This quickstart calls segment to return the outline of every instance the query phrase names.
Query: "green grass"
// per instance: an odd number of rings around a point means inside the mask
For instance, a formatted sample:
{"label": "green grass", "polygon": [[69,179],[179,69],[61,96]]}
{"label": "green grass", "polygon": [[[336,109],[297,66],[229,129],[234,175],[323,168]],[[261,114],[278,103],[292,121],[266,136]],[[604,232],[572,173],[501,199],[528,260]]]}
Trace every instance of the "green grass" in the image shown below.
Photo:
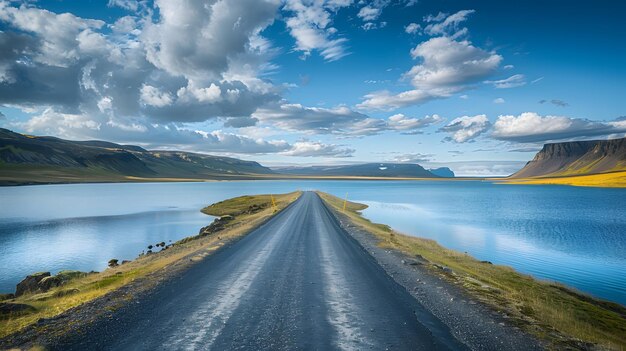
{"label": "green grass", "polygon": [[[209,215],[218,216],[230,215],[235,216],[248,212],[253,212],[254,210],[272,207],[272,199],[273,195],[256,195],[252,196],[243,196],[230,199],[210,205],[202,209],[202,212]],[[275,197],[273,201],[277,201]]]}
{"label": "green grass", "polygon": [[[35,308],[31,313],[19,315],[0,315],[0,337],[7,336],[35,323],[41,318],[50,318],[72,308],[101,297],[112,291],[139,279],[146,282],[141,286],[146,289],[157,283],[152,277],[161,277],[160,272],[180,262],[197,261],[212,253],[226,242],[246,234],[275,214],[270,195],[258,195],[231,199],[206,208],[202,211],[215,216],[230,215],[234,216],[233,220],[229,221],[222,230],[214,235],[206,236],[192,236],[181,240],[165,251],[143,256],[129,263],[108,269],[102,272],[72,279],[68,283],[44,293],[29,294],[2,302],[26,304]],[[301,192],[273,195],[278,212],[300,197]],[[76,288],[74,293],[62,296],[58,295]],[[249,211],[252,206],[256,211]]]}
{"label": "green grass", "polygon": [[[387,225],[373,223],[362,217],[359,211],[366,209],[366,205],[348,202],[345,211],[342,210],[343,200],[328,194],[320,193],[323,200],[336,210],[344,213],[356,225],[375,235],[380,241],[379,246],[400,251],[412,256],[419,255],[431,263],[435,273],[444,275],[448,279],[465,288],[468,293],[499,311],[508,315],[520,327],[548,342],[553,348],[560,349],[571,347],[575,349],[581,346],[580,341],[597,345],[604,349],[621,350],[626,349],[626,308],[616,303],[598,300],[558,284],[539,281],[520,273],[509,267],[481,262],[466,254],[444,248],[432,240],[404,235],[393,230]],[[444,274],[442,270],[435,268],[434,264],[449,267],[454,271],[454,275]]]}

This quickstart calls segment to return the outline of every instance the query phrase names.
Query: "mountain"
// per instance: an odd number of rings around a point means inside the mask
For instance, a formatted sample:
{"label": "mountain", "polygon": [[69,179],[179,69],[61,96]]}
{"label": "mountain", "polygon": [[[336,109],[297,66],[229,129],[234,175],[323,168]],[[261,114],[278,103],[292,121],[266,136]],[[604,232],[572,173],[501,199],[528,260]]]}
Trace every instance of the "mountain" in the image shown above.
{"label": "mountain", "polygon": [[519,171],[512,175],[511,178],[546,177],[551,177],[581,175],[604,173],[618,171],[626,171],[626,138],[619,139],[586,141],[569,142],[545,144],[541,151]]}
{"label": "mountain", "polygon": [[283,174],[313,176],[350,176],[373,177],[399,177],[422,178],[437,178],[437,176],[417,164],[393,163],[367,163],[367,164],[327,166],[293,167],[276,170]]}
{"label": "mountain", "polygon": [[103,141],[72,141],[51,137],[43,137],[24,135],[0,128],[0,183],[9,184],[52,182],[93,181],[119,181],[129,177],[162,178],[220,179],[235,176],[244,176],[264,174],[273,174],[274,172],[256,162],[239,160],[239,159],[176,151],[149,151],[138,146],[117,144]]}
{"label": "mountain", "polygon": [[427,170],[437,176],[447,178],[451,178],[455,177],[455,175],[453,171],[450,168],[446,167],[442,167],[438,168],[432,169]]}

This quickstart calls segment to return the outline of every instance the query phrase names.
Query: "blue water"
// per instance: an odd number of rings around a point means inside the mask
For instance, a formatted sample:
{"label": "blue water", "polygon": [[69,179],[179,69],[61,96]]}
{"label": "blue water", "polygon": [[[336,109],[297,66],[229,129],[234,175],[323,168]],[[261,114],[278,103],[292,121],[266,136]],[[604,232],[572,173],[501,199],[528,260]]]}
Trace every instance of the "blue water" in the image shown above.
{"label": "blue water", "polygon": [[302,189],[318,189],[370,205],[363,213],[374,221],[388,224],[403,233],[435,239],[444,246],[471,254],[479,259],[507,265],[542,279],[558,281],[599,297],[626,304],[626,190],[553,186],[521,186],[492,184],[488,182],[334,181],[243,181],[236,182],[53,185],[0,188],[0,292],[10,292],[24,276],[35,271],[50,271],[54,273],[62,269],[103,270],[109,258],[133,259],[150,244],[172,241],[194,234],[213,219],[200,213],[199,209],[211,203],[239,195],[259,193],[279,193]]}

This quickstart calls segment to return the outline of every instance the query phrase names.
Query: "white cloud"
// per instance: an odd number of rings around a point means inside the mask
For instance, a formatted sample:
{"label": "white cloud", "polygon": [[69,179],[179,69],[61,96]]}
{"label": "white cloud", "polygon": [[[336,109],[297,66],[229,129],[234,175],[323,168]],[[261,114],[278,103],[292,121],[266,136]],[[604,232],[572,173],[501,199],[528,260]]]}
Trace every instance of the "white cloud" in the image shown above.
{"label": "white cloud", "polygon": [[447,13],[440,12],[436,15],[429,14],[423,18],[423,21],[428,23],[433,22],[439,22],[445,19],[448,15]]}
{"label": "white cloud", "polygon": [[482,114],[483,115],[469,116],[463,116],[455,119],[439,130],[450,134],[451,135],[445,139],[460,143],[471,141],[479,136],[487,130],[488,130],[491,125],[486,115]]}
{"label": "white cloud", "polygon": [[178,90],[177,95],[180,99],[187,100],[192,96],[199,102],[206,102],[213,103],[221,101],[222,97],[221,96],[222,92],[220,87],[213,83],[212,83],[207,87],[197,87],[193,81],[189,81],[188,87],[182,87]]}
{"label": "white cloud", "polygon": [[289,12],[293,16],[285,18],[285,22],[289,30],[291,35],[296,41],[295,50],[303,53],[302,59],[308,57],[313,50],[318,50],[324,59],[328,61],[334,61],[340,59],[348,54],[346,46],[347,39],[335,36],[337,29],[330,26],[332,22],[331,14],[339,9],[350,5],[352,1],[332,1],[324,0],[312,2],[300,0],[286,0],[282,10]]}
{"label": "white cloud", "polygon": [[412,118],[401,114],[397,114],[385,119],[372,118],[344,106],[340,106],[332,108],[306,107],[299,104],[285,104],[259,109],[252,115],[263,124],[268,124],[287,131],[309,134],[334,134],[348,136],[360,136],[377,134],[387,131],[394,131],[409,134],[417,133],[424,128],[442,122],[443,118],[437,115],[427,116],[423,118]]}
{"label": "white cloud", "polygon": [[[275,52],[268,40],[259,35],[261,30],[272,23],[280,5],[279,0],[243,0],[226,4],[223,0],[194,1],[190,0],[176,2],[156,0],[153,8],[145,8],[152,15],[143,17],[123,16],[108,26],[104,21],[84,19],[68,13],[60,14],[37,8],[33,4],[14,6],[9,2],[0,0],[0,20],[3,26],[0,36],[0,83],[0,104],[10,104],[25,108],[49,107],[60,114],[85,115],[103,125],[112,116],[118,120],[140,118],[161,123],[205,121],[222,117],[249,119],[250,114],[259,106],[279,99],[280,88],[261,78],[262,73],[273,67],[269,61]],[[111,1],[109,6],[135,7],[134,1]],[[152,6],[139,1],[139,7]],[[106,107],[102,104],[105,98],[110,100]]]}
{"label": "white cloud", "polygon": [[445,120],[437,114],[428,115],[423,118],[410,118],[402,114],[396,114],[389,117],[387,124],[389,129],[409,133],[413,133],[418,131],[421,129],[431,125],[438,124]]}
{"label": "white cloud", "polygon": [[490,80],[485,81],[486,84],[492,84],[495,88],[500,89],[504,89],[517,87],[522,86],[526,84],[526,80],[524,75],[520,74],[516,74],[505,79],[492,81]]}
{"label": "white cloud", "polygon": [[517,116],[509,115],[500,115],[493,126],[493,130],[491,136],[495,139],[518,142],[540,142],[579,138],[603,136],[626,133],[626,121],[622,120],[607,121],[592,121],[584,119],[579,119],[562,116],[542,116],[534,112],[526,112]]}
{"label": "white cloud", "polygon": [[0,20],[9,24],[14,27],[37,36],[42,40],[39,46],[39,51],[35,53],[32,58],[37,62],[52,66],[66,67],[80,59],[81,54],[77,37],[85,30],[102,28],[105,23],[99,20],[82,19],[70,13],[56,14],[49,11],[26,6],[14,7],[5,1],[0,1]]}
{"label": "white cloud", "polygon": [[[425,33],[433,36],[437,35],[441,35],[456,34],[459,30],[459,24],[467,20],[468,16],[476,11],[474,10],[462,10],[447,17],[440,12],[438,16],[432,17],[428,17],[429,20],[425,21],[431,23],[424,28]],[[461,33],[467,30],[465,29],[461,29]]]}
{"label": "white cloud", "polygon": [[290,149],[280,154],[288,156],[311,157],[351,157],[356,150],[349,148],[343,148],[333,144],[326,144],[319,142],[305,140],[303,141],[299,141],[294,143],[291,149]]}
{"label": "white cloud", "polygon": [[182,0],[178,1],[156,0],[155,5],[158,9],[160,17],[156,23],[148,22],[142,34],[142,40],[146,48],[146,55],[149,61],[157,67],[175,76],[180,76],[197,81],[221,79],[223,73],[229,70],[229,61],[247,53],[253,37],[257,36],[259,31],[273,22],[279,4],[278,0],[245,0],[233,2],[213,0],[209,1]]}
{"label": "white cloud", "polygon": [[382,28],[386,27],[387,23],[388,22],[383,21],[378,23],[371,22],[367,22],[362,25],[361,28],[366,31]]}
{"label": "white cloud", "polygon": [[360,18],[364,21],[371,21],[375,20],[379,17],[382,12],[382,10],[383,9],[369,6],[364,6],[366,7],[361,8],[357,15]]}
{"label": "white cloud", "polygon": [[299,141],[291,144],[283,140],[265,140],[261,138],[252,138],[244,135],[229,133],[219,130],[209,132],[184,128],[173,125],[148,124],[141,121],[123,121],[111,119],[104,123],[90,119],[82,115],[68,114],[62,114],[46,108],[40,115],[36,116],[25,122],[19,123],[19,127],[30,133],[40,133],[56,135],[60,137],[77,140],[94,139],[102,139],[125,143],[132,143],[150,147],[156,147],[167,149],[178,149],[199,152],[214,152],[240,154],[279,154],[287,156],[314,157],[349,157],[354,153],[353,149],[332,144],[325,144],[321,142]]}
{"label": "white cloud", "polygon": [[394,156],[392,159],[393,162],[404,163],[421,163],[431,161],[434,155],[430,154],[414,153],[408,153],[406,154],[402,154]]}
{"label": "white cloud", "polygon": [[411,50],[411,54],[414,59],[421,58],[422,63],[414,66],[404,74],[404,78],[409,80],[415,89],[395,94],[388,91],[374,92],[366,95],[364,101],[356,107],[363,109],[369,109],[390,110],[411,105],[420,104],[433,99],[448,97],[455,93],[467,89],[469,85],[480,81],[495,72],[502,60],[501,56],[493,52],[488,52],[474,46],[467,40],[458,41],[448,37],[436,37],[422,43]]}
{"label": "white cloud", "polygon": [[118,7],[131,11],[137,11],[140,7],[140,2],[137,0],[109,0],[108,5],[110,7]]}
{"label": "white cloud", "polygon": [[505,99],[501,98],[497,98],[493,100],[493,103],[498,104],[503,104],[505,103]]}
{"label": "white cloud", "polygon": [[141,102],[145,104],[157,107],[161,107],[166,106],[172,104],[173,99],[170,94],[165,92],[161,92],[159,89],[149,85],[144,84],[141,89],[140,96]]}
{"label": "white cloud", "polygon": [[415,23],[411,23],[405,27],[405,32],[409,34],[415,34],[420,32],[421,30],[422,29],[420,24]]}
{"label": "white cloud", "polygon": [[40,115],[36,116],[21,124],[21,125],[28,133],[47,133],[56,135],[65,133],[71,130],[78,129],[87,129],[92,131],[99,130],[102,125],[98,121],[92,120],[85,116],[77,114],[61,113],[55,112],[53,109],[49,108],[43,111]]}

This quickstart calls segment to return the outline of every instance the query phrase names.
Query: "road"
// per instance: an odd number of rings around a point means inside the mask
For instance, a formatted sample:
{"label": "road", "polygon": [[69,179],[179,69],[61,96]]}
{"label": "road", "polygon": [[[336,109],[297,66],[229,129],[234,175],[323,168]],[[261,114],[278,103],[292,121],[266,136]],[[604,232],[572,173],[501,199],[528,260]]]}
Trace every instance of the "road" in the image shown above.
{"label": "road", "polygon": [[160,285],[154,292],[118,312],[115,318],[99,322],[82,335],[76,335],[53,347],[65,350],[109,349],[114,350],[232,350],[258,350],[262,349],[283,350],[305,349],[326,350],[338,349],[343,350],[413,350],[466,349],[450,333],[447,327],[426,310],[403,288],[391,279],[367,252],[341,228],[330,211],[315,192],[305,192],[296,202],[242,239],[206,258],[178,277]]}

